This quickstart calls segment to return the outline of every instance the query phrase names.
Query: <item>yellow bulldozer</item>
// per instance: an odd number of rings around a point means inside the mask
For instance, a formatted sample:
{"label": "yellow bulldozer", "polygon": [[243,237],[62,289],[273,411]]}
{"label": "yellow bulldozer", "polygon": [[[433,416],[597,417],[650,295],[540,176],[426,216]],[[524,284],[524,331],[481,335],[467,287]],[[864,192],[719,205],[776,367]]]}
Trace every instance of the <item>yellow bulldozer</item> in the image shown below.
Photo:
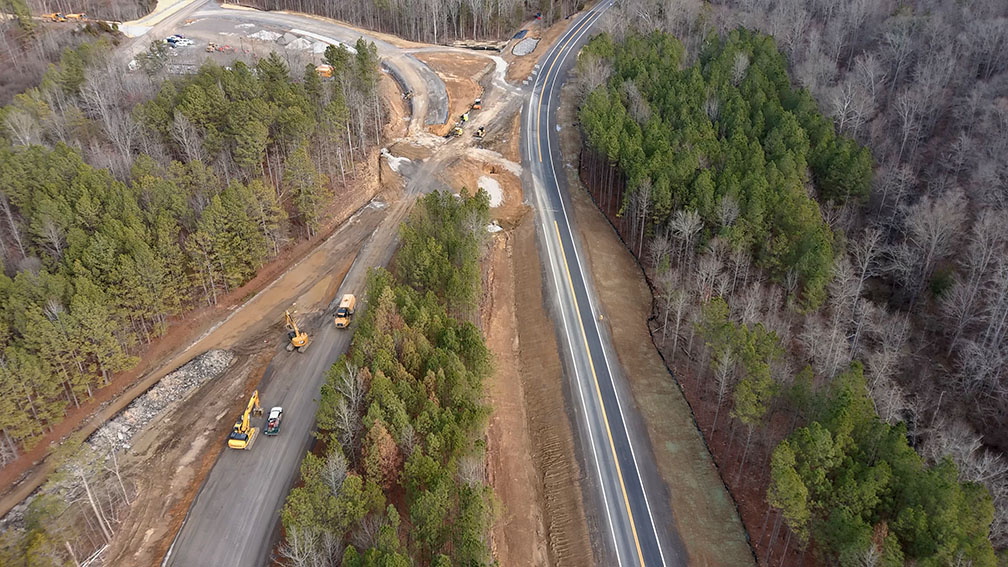
{"label": "yellow bulldozer", "polygon": [[290,352],[296,349],[300,352],[304,353],[310,342],[307,333],[300,330],[294,317],[291,311],[287,309],[286,313],[285,326],[288,332],[288,337],[289,341],[285,349]]}
{"label": "yellow bulldozer", "polygon": [[245,411],[242,415],[236,422],[228,439],[228,447],[235,449],[249,449],[252,445],[255,439],[257,433],[257,429],[251,425],[251,417],[262,415],[263,411],[259,403],[259,396],[256,389],[252,394]]}

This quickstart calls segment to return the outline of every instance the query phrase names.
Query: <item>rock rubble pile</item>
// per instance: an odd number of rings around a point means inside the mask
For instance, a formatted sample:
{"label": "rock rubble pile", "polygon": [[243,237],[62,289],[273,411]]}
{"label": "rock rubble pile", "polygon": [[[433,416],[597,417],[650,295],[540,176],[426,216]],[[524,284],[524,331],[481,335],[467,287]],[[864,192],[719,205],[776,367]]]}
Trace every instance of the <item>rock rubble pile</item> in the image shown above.
{"label": "rock rubble pile", "polygon": [[234,362],[236,357],[232,352],[225,350],[211,350],[198,356],[177,370],[165,376],[145,393],[138,397],[122,412],[107,422],[88,438],[87,443],[97,450],[107,450],[109,441],[116,445],[117,450],[128,450],[135,435],[166,409],[185,398],[193,391],[206,382],[218,376]]}

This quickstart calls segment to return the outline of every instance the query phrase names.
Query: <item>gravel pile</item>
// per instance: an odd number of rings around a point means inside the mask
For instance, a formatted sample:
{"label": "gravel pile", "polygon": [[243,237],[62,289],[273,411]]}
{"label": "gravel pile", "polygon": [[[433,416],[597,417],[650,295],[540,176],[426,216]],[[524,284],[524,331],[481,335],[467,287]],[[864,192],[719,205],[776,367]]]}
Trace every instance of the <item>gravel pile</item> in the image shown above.
{"label": "gravel pile", "polygon": [[249,38],[254,39],[270,42],[276,41],[283,36],[281,34],[267,30],[263,30],[258,32],[254,33],[248,35]]}
{"label": "gravel pile", "polygon": [[512,49],[513,54],[517,56],[523,56],[532,53],[535,49],[539,41],[539,38],[530,38],[526,37],[514,45]]}
{"label": "gravel pile", "polygon": [[92,434],[86,442],[94,448],[107,449],[107,439],[111,439],[119,450],[129,449],[134,436],[168,407],[185,398],[191,392],[209,380],[217,377],[233,363],[236,356],[228,350],[211,350],[197,357],[177,370],[165,376],[145,393],[137,398],[123,411]]}

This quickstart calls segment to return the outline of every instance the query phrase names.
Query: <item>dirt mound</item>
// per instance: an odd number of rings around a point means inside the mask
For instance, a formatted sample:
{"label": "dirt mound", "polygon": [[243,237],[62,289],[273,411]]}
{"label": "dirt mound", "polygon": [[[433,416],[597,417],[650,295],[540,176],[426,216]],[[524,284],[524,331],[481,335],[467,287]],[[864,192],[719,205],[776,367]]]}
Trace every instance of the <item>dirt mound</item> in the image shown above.
{"label": "dirt mound", "polygon": [[407,142],[399,142],[389,146],[388,150],[391,155],[407,158],[413,161],[422,161],[430,158],[433,154],[430,148]]}
{"label": "dirt mound", "polygon": [[[524,198],[520,179],[512,172],[502,165],[477,161],[469,156],[455,160],[447,169],[448,183],[455,191],[465,190],[470,194],[480,187],[488,190],[499,191],[498,195],[491,195],[492,201],[497,197],[497,206],[491,209],[491,216],[505,229],[514,227],[529,209],[523,202]],[[491,183],[485,183],[488,179]]]}
{"label": "dirt mound", "polygon": [[479,83],[483,76],[493,68],[493,62],[485,57],[470,56],[456,52],[435,52],[418,52],[415,57],[425,63],[440,76],[445,83],[449,98],[449,114],[447,124],[433,125],[429,127],[431,132],[440,136],[447,134],[450,128],[460,119],[461,115],[469,111],[475,99],[482,96],[483,90]]}

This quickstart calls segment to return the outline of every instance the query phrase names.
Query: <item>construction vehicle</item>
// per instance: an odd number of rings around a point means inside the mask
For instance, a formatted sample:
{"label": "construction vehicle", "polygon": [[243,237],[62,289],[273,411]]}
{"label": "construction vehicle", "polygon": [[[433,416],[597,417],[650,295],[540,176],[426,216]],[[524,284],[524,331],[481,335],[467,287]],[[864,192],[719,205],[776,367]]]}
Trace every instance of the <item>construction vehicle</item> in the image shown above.
{"label": "construction vehicle", "polygon": [[321,64],[317,66],[316,65],[315,70],[318,76],[322,78],[332,78],[333,74],[333,66],[326,64]]}
{"label": "construction vehicle", "polygon": [[306,332],[301,332],[290,310],[286,310],[285,326],[288,332],[289,341],[286,347],[286,351],[292,351],[296,348],[300,352],[304,353],[309,344],[309,338]]}
{"label": "construction vehicle", "polygon": [[477,130],[474,135],[475,138],[479,139],[483,139],[485,136],[485,127],[481,126]]}
{"label": "construction vehicle", "polygon": [[337,328],[346,328],[349,326],[351,318],[354,313],[356,305],[356,297],[352,294],[344,294],[336,311],[334,322]]}
{"label": "construction vehicle", "polygon": [[472,110],[481,110],[482,106],[481,105],[481,98],[476,98],[474,103],[472,104],[471,109]]}
{"label": "construction vehicle", "polygon": [[43,15],[43,19],[44,18],[54,22],[66,22],[68,18],[61,13],[51,13]]}
{"label": "construction vehicle", "polygon": [[257,433],[257,429],[251,425],[251,417],[254,416],[262,415],[262,409],[259,403],[259,397],[257,389],[252,394],[245,411],[242,415],[236,422],[232,431],[228,439],[228,447],[235,449],[249,449],[252,445],[255,439]]}
{"label": "construction vehicle", "polygon": [[444,137],[450,139],[461,135],[463,131],[460,126],[457,125],[452,127],[449,131]]}
{"label": "construction vehicle", "polygon": [[404,93],[403,97],[403,100],[411,100],[413,97],[413,90],[409,90]]}
{"label": "construction vehicle", "polygon": [[464,123],[469,121],[469,115],[467,111],[466,113],[462,114],[460,118],[460,122]]}
{"label": "construction vehicle", "polygon": [[71,13],[65,15],[66,20],[71,21],[84,21],[87,17],[86,13]]}
{"label": "construction vehicle", "polygon": [[208,43],[205,49],[206,52],[213,52],[217,50],[217,45],[213,42],[208,42]]}

